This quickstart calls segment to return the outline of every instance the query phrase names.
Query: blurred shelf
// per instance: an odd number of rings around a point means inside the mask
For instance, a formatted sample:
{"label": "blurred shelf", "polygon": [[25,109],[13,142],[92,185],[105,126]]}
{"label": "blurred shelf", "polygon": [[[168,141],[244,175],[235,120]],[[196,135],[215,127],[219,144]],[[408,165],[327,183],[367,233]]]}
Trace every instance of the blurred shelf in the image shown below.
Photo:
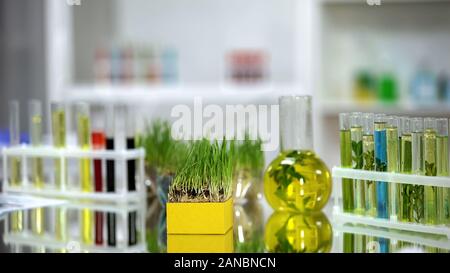
{"label": "blurred shelf", "polygon": [[323,116],[336,117],[341,113],[346,112],[364,112],[383,113],[401,115],[424,116],[428,115],[431,116],[450,116],[450,104],[448,103],[426,104],[420,105],[404,102],[392,104],[376,102],[372,103],[367,103],[351,101],[324,101],[319,106],[319,111]]}
{"label": "blurred shelf", "polygon": [[296,94],[300,89],[293,85],[276,86],[272,85],[253,85],[233,86],[211,85],[186,86],[184,85],[162,86],[152,85],[76,85],[69,89],[64,99],[69,102],[82,101],[94,104],[125,103],[125,104],[142,105],[156,103],[193,102],[195,97],[200,97],[204,100],[222,102],[250,102],[264,100],[276,101],[281,94]]}

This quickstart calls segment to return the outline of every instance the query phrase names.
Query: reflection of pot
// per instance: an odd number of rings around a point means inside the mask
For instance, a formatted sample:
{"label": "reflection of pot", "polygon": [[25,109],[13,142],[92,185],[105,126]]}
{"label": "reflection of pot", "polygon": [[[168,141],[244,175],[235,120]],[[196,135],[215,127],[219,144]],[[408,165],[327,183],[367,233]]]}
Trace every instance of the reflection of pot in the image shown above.
{"label": "reflection of pot", "polygon": [[235,203],[243,204],[247,201],[254,201],[262,197],[262,171],[252,171],[248,169],[242,169],[235,172],[234,177],[233,193],[235,201]]}
{"label": "reflection of pot", "polygon": [[263,230],[263,213],[261,204],[258,202],[248,202],[244,205],[235,205],[234,210],[235,211],[234,218],[234,230],[235,252],[240,253],[258,253],[264,251]]}
{"label": "reflection of pot", "polygon": [[321,212],[309,214],[301,214],[284,211],[274,212],[269,219],[266,225],[264,240],[265,239],[266,250],[270,252],[293,253],[326,253],[330,251],[332,246],[332,228],[330,223],[326,216]]}
{"label": "reflection of pot", "polygon": [[157,196],[157,185],[156,181],[157,181],[156,169],[147,165],[146,166],[146,175],[147,179],[146,183],[147,187],[147,205],[146,220],[146,224],[147,228],[152,229],[157,225],[159,217],[161,210],[161,206]]}
{"label": "reflection of pot", "polygon": [[171,175],[165,175],[163,176],[158,176],[157,179],[157,195],[160,202],[163,207],[164,211],[167,202],[168,196],[169,187],[173,180],[173,176]]}

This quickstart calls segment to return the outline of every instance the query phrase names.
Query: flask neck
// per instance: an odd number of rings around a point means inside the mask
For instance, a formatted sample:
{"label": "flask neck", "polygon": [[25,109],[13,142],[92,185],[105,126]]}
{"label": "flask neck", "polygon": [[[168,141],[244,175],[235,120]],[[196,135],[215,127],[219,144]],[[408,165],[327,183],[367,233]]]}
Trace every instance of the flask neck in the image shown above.
{"label": "flask neck", "polygon": [[292,150],[314,151],[313,140],[312,114],[311,96],[284,96],[279,99],[280,109],[280,128],[281,150],[282,152]]}

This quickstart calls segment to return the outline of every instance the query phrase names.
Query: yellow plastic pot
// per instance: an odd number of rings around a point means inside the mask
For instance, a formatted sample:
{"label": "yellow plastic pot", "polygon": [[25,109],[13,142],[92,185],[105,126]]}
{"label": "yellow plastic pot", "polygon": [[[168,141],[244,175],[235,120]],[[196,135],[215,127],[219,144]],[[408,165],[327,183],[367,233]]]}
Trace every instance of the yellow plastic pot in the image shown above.
{"label": "yellow plastic pot", "polygon": [[232,253],[234,249],[233,238],[233,231],[231,228],[227,233],[222,235],[218,235],[184,234],[168,234],[167,241],[167,252],[170,253]]}
{"label": "yellow plastic pot", "polygon": [[233,201],[231,198],[224,202],[192,203],[187,202],[171,203],[172,202],[167,203],[167,235],[224,235],[233,228]]}

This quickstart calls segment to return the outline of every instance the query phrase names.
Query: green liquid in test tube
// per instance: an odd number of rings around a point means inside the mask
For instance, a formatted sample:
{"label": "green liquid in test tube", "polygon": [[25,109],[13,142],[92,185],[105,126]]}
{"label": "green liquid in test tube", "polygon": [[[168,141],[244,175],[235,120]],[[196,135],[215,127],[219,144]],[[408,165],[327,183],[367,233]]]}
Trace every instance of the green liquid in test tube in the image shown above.
{"label": "green liquid in test tube", "polygon": [[[448,119],[444,118],[440,118],[436,120],[437,129],[436,146],[437,151],[436,162],[437,176],[449,177],[448,146]],[[439,187],[437,190],[437,214],[439,224],[449,224],[450,217],[449,204],[450,199],[449,192],[450,188],[446,188]]]}
{"label": "green liquid in test tube", "polygon": [[[352,160],[352,169],[363,169],[363,140],[362,117],[362,113],[352,113],[350,116],[351,138]],[[355,180],[354,183],[354,205],[355,207],[354,212],[357,214],[365,214],[365,203],[364,182],[361,180]]]}
{"label": "green liquid in test tube", "polygon": [[[348,168],[352,168],[352,155],[351,138],[351,134],[349,120],[349,113],[342,113],[339,115],[340,131],[340,149],[341,167]],[[353,179],[343,178],[342,181],[343,208],[344,212],[354,212],[354,198]]]}
{"label": "green liquid in test tube", "polygon": [[[363,169],[369,171],[375,171],[374,136],[374,113],[366,113],[363,117]],[[376,217],[377,213],[376,185],[375,181],[366,180],[364,183],[366,188],[364,189],[365,195],[365,203],[366,215]]]}
{"label": "green liquid in test tube", "polygon": [[[387,117],[386,137],[387,157],[387,172],[391,172],[398,173],[399,171],[399,125],[400,121],[398,117],[392,116]],[[399,190],[398,183],[389,183],[389,203],[390,217],[394,219],[398,219]]]}
{"label": "green liquid in test tube", "polygon": [[[437,170],[436,165],[437,161],[436,150],[436,139],[436,128],[437,126],[436,119],[432,118],[426,118],[424,121],[425,130],[424,135],[424,156],[425,176],[437,176]],[[437,224],[437,191],[438,187],[432,186],[424,186],[424,198],[425,204],[424,215],[426,224]]]}

